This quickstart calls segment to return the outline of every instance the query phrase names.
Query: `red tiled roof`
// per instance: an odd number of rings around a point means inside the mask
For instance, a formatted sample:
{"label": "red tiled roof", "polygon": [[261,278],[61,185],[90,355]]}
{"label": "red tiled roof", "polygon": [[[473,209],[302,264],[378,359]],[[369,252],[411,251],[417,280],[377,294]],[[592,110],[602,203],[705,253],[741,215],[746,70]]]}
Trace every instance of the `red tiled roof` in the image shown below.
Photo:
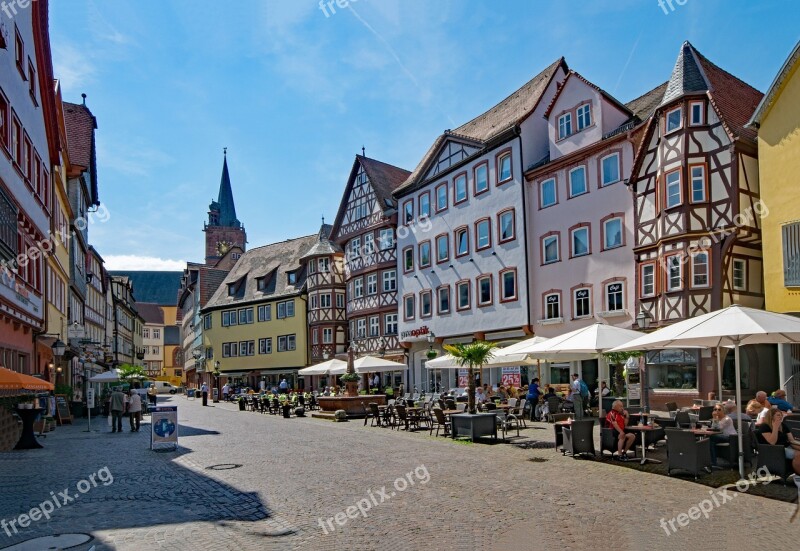
{"label": "red tiled roof", "polygon": [[96,119],[85,105],[63,102],[63,108],[68,144],[69,155],[72,163],[81,167],[85,170],[91,168],[92,155],[94,144],[94,131],[97,127]]}
{"label": "red tiled roof", "polygon": [[148,323],[158,325],[164,325],[164,313],[162,309],[158,304],[137,302],[136,304],[136,308],[138,312],[147,324]]}

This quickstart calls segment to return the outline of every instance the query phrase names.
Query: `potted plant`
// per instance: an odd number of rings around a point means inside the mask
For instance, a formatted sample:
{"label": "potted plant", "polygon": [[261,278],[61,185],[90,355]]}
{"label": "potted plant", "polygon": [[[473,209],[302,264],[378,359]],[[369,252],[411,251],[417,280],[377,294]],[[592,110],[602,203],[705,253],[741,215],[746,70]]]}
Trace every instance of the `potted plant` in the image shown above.
{"label": "potted plant", "polygon": [[349,372],[341,376],[340,380],[345,383],[346,391],[345,396],[358,396],[358,382],[361,376],[353,372]]}
{"label": "potted plant", "polygon": [[239,410],[241,411],[245,411],[246,409],[246,399],[244,396],[240,396],[237,400],[238,402]]}
{"label": "potted plant", "polygon": [[426,352],[426,355],[429,360],[433,360],[434,359],[438,356],[438,352],[432,348]]}
{"label": "potted plant", "polygon": [[460,433],[470,435],[473,441],[477,437],[489,435],[496,435],[496,417],[494,413],[480,414],[476,413],[475,398],[475,369],[480,367],[493,357],[493,349],[497,346],[491,342],[477,341],[470,344],[463,344],[445,345],[445,350],[456,359],[459,365],[468,367],[468,415],[457,415],[451,416],[452,422],[452,431],[454,437]]}

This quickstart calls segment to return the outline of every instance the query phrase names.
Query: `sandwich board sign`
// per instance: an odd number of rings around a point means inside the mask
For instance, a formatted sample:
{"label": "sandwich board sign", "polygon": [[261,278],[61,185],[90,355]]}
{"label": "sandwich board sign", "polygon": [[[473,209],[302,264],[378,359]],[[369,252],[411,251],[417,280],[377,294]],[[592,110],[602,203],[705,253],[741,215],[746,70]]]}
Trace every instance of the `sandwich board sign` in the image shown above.
{"label": "sandwich board sign", "polygon": [[151,431],[150,450],[171,449],[176,449],[178,442],[178,429],[177,406],[158,406],[150,408],[151,416]]}

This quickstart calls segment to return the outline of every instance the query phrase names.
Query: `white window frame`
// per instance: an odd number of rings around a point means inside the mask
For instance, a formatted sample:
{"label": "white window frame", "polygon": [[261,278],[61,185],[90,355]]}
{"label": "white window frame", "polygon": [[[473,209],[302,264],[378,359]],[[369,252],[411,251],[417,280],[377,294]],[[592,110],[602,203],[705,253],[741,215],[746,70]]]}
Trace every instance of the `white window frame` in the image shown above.
{"label": "white window frame", "polygon": [[[545,314],[545,320],[554,320],[562,318],[561,311],[561,307],[560,303],[561,297],[559,293],[551,293],[544,296]],[[548,301],[549,297],[553,297],[557,297],[557,301]],[[551,305],[555,303],[557,311],[553,312]]]}
{"label": "white window frame", "polygon": [[369,321],[369,337],[375,337],[380,336],[380,317],[376,315],[374,316],[370,316]]}
{"label": "white window frame", "polygon": [[[734,290],[741,291],[747,291],[747,264],[744,259],[734,258],[731,265],[732,275],[732,286]],[[741,280],[744,285],[737,285],[737,271],[741,271]]]}
{"label": "white window frame", "polygon": [[[620,156],[618,152],[614,152],[601,158],[600,168],[601,170],[601,187],[609,186],[620,181],[621,175]],[[612,158],[616,159],[616,179],[608,181],[606,179],[606,174],[605,167],[606,161],[612,159]]]}
{"label": "white window frame", "polygon": [[[570,170],[569,173],[568,183],[569,187],[569,197],[576,197],[584,194],[588,192],[589,190],[586,167],[584,166],[579,166]],[[583,191],[575,193],[573,186],[573,175],[580,171],[583,175]]]}
{"label": "white window frame", "polygon": [[[681,129],[683,127],[682,112],[682,105],[669,110],[665,114],[665,134],[671,133]],[[677,126],[670,128],[670,116],[675,113],[678,113],[678,117]]]}
{"label": "white window frame", "polygon": [[[624,241],[623,237],[624,225],[622,217],[613,217],[603,221],[603,249],[606,250],[614,249],[623,246]],[[609,237],[611,233],[608,228],[610,223],[618,223],[619,227],[619,234],[620,240],[618,244],[609,244]]]}
{"label": "white window frame", "polygon": [[398,314],[396,313],[384,314],[384,335],[397,335],[398,329]]}
{"label": "white window frame", "polygon": [[[558,203],[558,194],[556,180],[555,178],[549,178],[540,182],[540,208],[544,209],[549,207]],[[553,201],[545,204],[545,189],[551,186],[552,184],[553,196]]]}
{"label": "white window frame", "polygon": [[363,277],[359,277],[354,280],[354,298],[362,298],[364,295],[364,282]]}
{"label": "white window frame", "polygon": [[[489,189],[489,177],[488,164],[484,162],[475,167],[474,173],[475,181],[475,195],[485,192]],[[484,184],[481,188],[479,185],[479,176],[478,178],[479,171],[483,172],[484,176],[483,180]]]}
{"label": "white window frame", "polygon": [[577,127],[577,131],[579,132],[592,125],[591,108],[591,104],[586,103],[576,108]]}
{"label": "white window frame", "polygon": [[[708,252],[704,251],[700,251],[691,256],[691,264],[692,286],[694,288],[708,288],[710,285],[710,258]],[[697,260],[702,257],[705,257],[705,261],[699,266],[704,266],[704,270],[701,274],[698,270],[698,264]],[[705,283],[698,283],[697,278],[701,276],[705,278]]]}
{"label": "white window frame", "polygon": [[[620,281],[616,281],[605,284],[604,295],[606,311],[611,312],[620,312],[625,310],[625,284]],[[613,295],[619,295],[620,299],[619,303],[621,307],[617,308],[611,308],[611,302],[610,298],[612,294],[611,287],[618,285],[619,287],[619,291],[614,291]]]}
{"label": "white window frame", "polygon": [[[591,254],[591,250],[590,233],[588,226],[581,226],[570,231],[571,247],[571,255],[573,258],[577,257],[586,256]],[[579,232],[585,233],[586,238],[585,240],[586,244],[586,248],[585,252],[578,253],[576,245],[577,244],[576,237]]]}
{"label": "white window frame", "polygon": [[[656,265],[652,263],[640,265],[641,297],[644,298],[655,296],[656,288]],[[649,285],[651,289],[649,293],[646,290]]]}
{"label": "white window frame", "polygon": [[[560,250],[559,235],[553,235],[542,238],[542,256],[543,264],[549,264],[557,262],[561,260],[560,254]],[[556,258],[548,260],[547,255],[548,243],[555,241],[556,247]]]}
{"label": "white window frame", "polygon": [[390,250],[394,248],[394,233],[392,228],[385,228],[380,230],[380,250]]}
{"label": "white window frame", "polygon": [[[690,199],[692,203],[702,203],[706,201],[706,168],[704,164],[694,164],[689,166],[690,186]],[[696,184],[699,178],[701,196],[699,199],[695,197],[695,192],[697,191]],[[699,170],[700,172],[699,176],[695,176],[695,170]]]}
{"label": "white window frame", "polygon": [[[705,107],[704,102],[700,101],[693,101],[689,103],[690,122],[689,125],[692,126],[700,126],[705,124]],[[699,114],[700,115],[699,119],[695,119],[695,109],[696,105],[700,107]]]}
{"label": "white window frame", "polygon": [[573,134],[572,129],[572,114],[570,111],[559,116],[557,121],[558,127],[558,140],[562,140],[567,138]]}
{"label": "white window frame", "polygon": [[[683,286],[683,267],[680,254],[674,254],[666,257],[666,285],[668,293],[669,292],[682,290]],[[676,279],[673,270],[677,270],[677,285],[673,285],[673,280]]]}
{"label": "white window frame", "polygon": [[378,277],[377,273],[367,274],[367,290],[366,288],[367,295],[373,295],[377,294],[378,290]]}
{"label": "white window frame", "polygon": [[[667,209],[679,206],[683,203],[682,192],[682,182],[681,169],[668,172],[664,177],[665,193],[665,205]],[[671,197],[675,197],[675,194],[670,193],[670,187],[676,187],[677,193],[677,202],[671,204]],[[677,181],[674,180],[670,181],[670,177],[675,175],[677,175]]]}
{"label": "white window frame", "polygon": [[397,291],[397,269],[391,269],[383,272],[382,275],[382,288],[384,293]]}
{"label": "white window frame", "polygon": [[[454,189],[454,203],[459,203],[468,200],[468,184],[466,174],[461,174],[455,177],[453,185]],[[463,198],[459,200],[459,182],[463,182]]]}
{"label": "white window frame", "polygon": [[322,340],[323,344],[332,344],[333,342],[333,329],[329,327],[326,327],[322,329]]}
{"label": "white window frame", "polygon": [[[582,319],[592,317],[592,304],[591,289],[587,287],[581,287],[583,288],[574,289],[572,294],[573,304],[573,319]],[[587,312],[580,314],[578,312],[578,306],[581,301],[585,301]],[[585,296],[579,297],[578,294],[585,292]]]}

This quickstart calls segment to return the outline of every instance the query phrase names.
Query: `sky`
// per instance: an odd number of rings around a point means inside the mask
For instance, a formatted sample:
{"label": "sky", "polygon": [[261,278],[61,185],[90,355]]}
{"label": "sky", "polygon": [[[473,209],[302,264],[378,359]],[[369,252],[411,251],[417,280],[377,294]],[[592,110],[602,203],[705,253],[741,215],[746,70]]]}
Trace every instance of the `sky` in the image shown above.
{"label": "sky", "polygon": [[225,146],[238,218],[245,224],[250,248],[317,232],[323,215],[328,223],[334,220],[355,155],[365,146],[367,156],[411,170],[443,130],[457,127],[492,107],[562,55],[572,68],[625,103],[668,79],[683,41],[688,40],[711,61],[764,92],[800,37],[800,2],[793,0],[599,0],[581,2],[569,0],[337,0],[240,0],[233,2],[198,0],[73,0],[50,2],[50,29],[55,73],[66,101],[80,102],[82,92],[98,121],[97,140],[99,197],[111,216],[90,226],[90,240],[105,259],[107,269],[177,270],[204,257],[204,226],[210,201],[217,197]]}

